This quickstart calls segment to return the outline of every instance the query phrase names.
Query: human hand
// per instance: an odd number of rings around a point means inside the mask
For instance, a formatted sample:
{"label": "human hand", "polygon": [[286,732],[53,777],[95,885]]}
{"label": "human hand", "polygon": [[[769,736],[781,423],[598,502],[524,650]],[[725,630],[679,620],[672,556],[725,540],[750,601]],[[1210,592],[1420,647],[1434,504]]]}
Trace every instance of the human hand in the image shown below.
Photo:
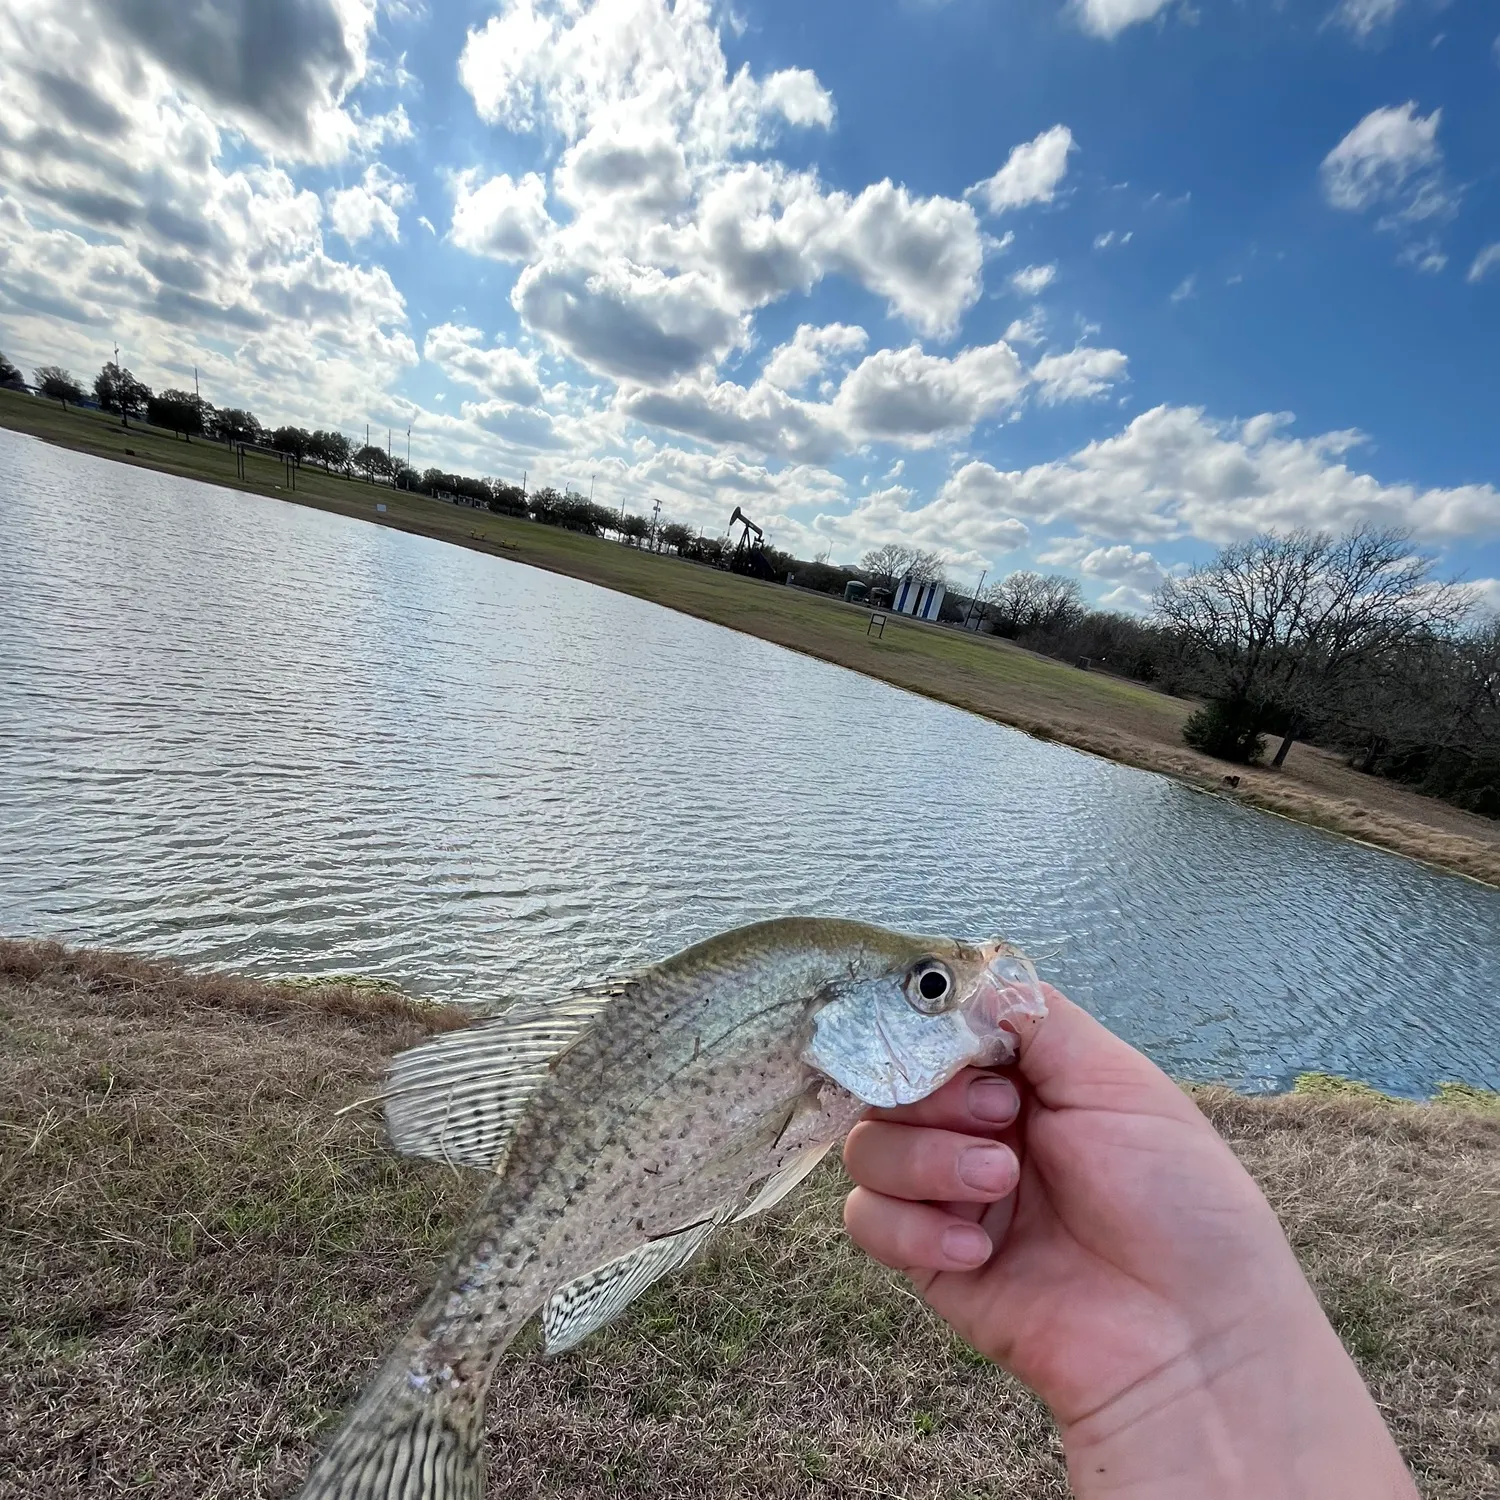
{"label": "human hand", "polygon": [[1305,1496],[1405,1500],[1416,1492],[1372,1400],[1324,1317],[1264,1196],[1189,1098],[1148,1060],[1049,987],[1049,1015],[1028,1040],[1013,1079],[968,1070],[924,1102],[900,1110],[871,1112],[849,1135],[844,1160],[857,1186],[845,1206],[848,1232],[875,1259],[906,1272],[927,1301],[973,1346],[1016,1374],[1045,1400],[1062,1430],[1073,1486],[1080,1500]]}

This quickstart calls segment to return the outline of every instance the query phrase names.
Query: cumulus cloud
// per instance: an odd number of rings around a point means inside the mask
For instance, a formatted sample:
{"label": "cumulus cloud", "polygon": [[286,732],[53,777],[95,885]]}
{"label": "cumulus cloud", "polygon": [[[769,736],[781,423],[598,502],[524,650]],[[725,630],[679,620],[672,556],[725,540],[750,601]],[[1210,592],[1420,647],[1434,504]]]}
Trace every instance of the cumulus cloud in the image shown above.
{"label": "cumulus cloud", "polygon": [[342,110],[345,97],[366,72],[368,39],[376,20],[373,0],[201,0],[188,6],[173,0],[109,0],[82,7],[85,25],[106,31],[171,77],[172,81],[268,146],[314,157],[326,157],[331,145],[340,155],[357,133],[356,123]]}
{"label": "cumulus cloud", "polygon": [[525,268],[512,291],[512,303],[526,324],[591,370],[619,379],[655,385],[717,363],[747,336],[747,324],[741,314],[724,304],[711,280],[697,272],[674,275],[621,260],[592,266],[559,252]]}
{"label": "cumulus cloud", "polygon": [[1069,154],[1077,147],[1068,126],[1057,125],[1038,135],[1034,140],[1015,147],[1002,167],[991,177],[971,187],[965,195],[979,198],[992,215],[1033,204],[1052,202],[1066,173]]}
{"label": "cumulus cloud", "polygon": [[1408,484],[1385,484],[1348,466],[1345,456],[1362,440],[1357,432],[1336,432],[1306,439],[1286,435],[1290,417],[1268,413],[1237,423],[1215,422],[1199,409],[1161,406],[1140,415],[1116,436],[1090,443],[1066,459],[1007,472],[976,460],[962,466],[944,485],[944,496],[1047,524],[1070,523],[1105,539],[1143,541],[1187,537],[1218,544],[1269,528],[1325,527],[1339,531],[1363,524],[1409,527],[1425,540],[1437,542],[1490,533],[1500,492],[1488,484],[1424,490]]}
{"label": "cumulus cloud", "polygon": [[1033,367],[1032,376],[1039,386],[1041,399],[1048,405],[1063,401],[1091,399],[1104,394],[1124,377],[1128,363],[1127,357],[1118,350],[1081,347],[1070,351],[1045,357]]}
{"label": "cumulus cloud", "polygon": [[[708,0],[579,0],[503,0],[496,15],[468,36],[459,71],[483,118],[518,132],[554,131],[565,144],[550,187],[574,212],[568,223],[550,227],[542,220],[546,184],[530,191],[523,223],[505,236],[506,255],[530,262],[518,307],[528,319],[533,306],[553,313],[542,332],[601,372],[662,380],[683,372],[684,350],[661,362],[628,350],[607,353],[600,342],[611,326],[634,327],[619,318],[622,285],[660,274],[682,295],[702,294],[702,326],[717,328],[832,275],[843,275],[886,300],[891,313],[925,335],[950,335],[981,293],[985,243],[970,205],[940,196],[923,196],[885,179],[854,193],[827,190],[814,171],[791,169],[765,154],[786,129],[827,127],[834,119],[834,102],[812,72],[792,68],[757,78],[746,66],[731,74]],[[545,234],[550,257],[589,274],[569,277],[568,319],[539,290],[557,284],[557,273],[540,269],[537,244]],[[474,229],[455,224],[454,241],[471,248],[496,242],[476,204]],[[611,304],[587,315],[581,304],[598,293]],[[719,351],[738,342],[738,325],[728,345],[717,334],[702,345]],[[506,178],[494,192],[508,203],[515,195]],[[571,328],[591,333],[573,349]]]}
{"label": "cumulus cloud", "polygon": [[[330,254],[323,240],[324,205],[282,168],[261,163],[242,138],[226,149],[227,130],[269,140],[282,94],[270,98],[255,136],[242,111],[255,101],[246,78],[224,83],[228,103],[218,104],[175,40],[151,51],[136,34],[150,17],[146,10],[121,11],[128,36],[87,9],[43,2],[0,9],[0,85],[9,106],[0,128],[0,310],[15,357],[88,366],[98,359],[101,329],[110,329],[142,376],[155,385],[181,383],[197,364],[211,400],[256,405],[264,414],[331,423],[367,409],[370,397],[416,359],[402,298],[384,268],[351,266]],[[303,155],[334,154],[359,127],[352,115],[319,122],[311,93],[308,119],[319,126]],[[220,12],[207,0],[182,21],[188,30],[219,13],[231,37],[259,23],[235,4]],[[396,180],[377,171],[359,185],[397,198]]]}
{"label": "cumulus cloud", "polygon": [[717,159],[766,141],[779,125],[828,125],[833,119],[832,101],[814,75],[799,68],[755,79],[746,68],[730,75],[708,0],[682,0],[670,7],[657,0],[598,0],[591,5],[549,0],[505,0],[497,14],[467,37],[458,72],[483,119],[521,133],[547,125],[569,142],[580,139],[598,120],[636,115],[670,123],[691,154]]}
{"label": "cumulus cloud", "polygon": [[1012,403],[1028,384],[1025,369],[1009,345],[1003,342],[966,349],[951,358],[927,354],[918,345],[877,351],[861,362],[844,381],[833,403],[846,431],[858,438],[901,441],[918,447],[944,436],[963,432]]}
{"label": "cumulus cloud", "polygon": [[437,365],[449,379],[470,385],[492,399],[516,405],[532,405],[541,398],[542,391],[534,359],[513,348],[500,344],[484,348],[484,336],[478,328],[445,323],[434,327],[428,332],[422,352],[425,359]]}
{"label": "cumulus cloud", "polygon": [[381,236],[393,242],[399,241],[399,210],[413,199],[411,185],[378,162],[367,168],[360,183],[352,187],[331,192],[327,199],[328,218],[331,225],[340,236],[352,244],[374,236]]}
{"label": "cumulus cloud", "polygon": [[1028,266],[1014,273],[1010,279],[1011,285],[1023,295],[1036,296],[1044,290],[1055,280],[1057,269],[1055,264]]}
{"label": "cumulus cloud", "polygon": [[451,240],[462,248],[500,260],[525,262],[537,254],[553,225],[546,207],[546,184],[537,173],[528,173],[516,181],[506,174],[497,174],[480,183],[477,171],[468,168],[454,177],[455,202],[450,231]]}
{"label": "cumulus cloud", "polygon": [[1418,113],[1416,101],[1372,110],[1327,154],[1320,169],[1325,199],[1336,209],[1360,213],[1376,208],[1384,210],[1383,228],[1449,216],[1455,206],[1442,178],[1442,154],[1437,139],[1442,110],[1436,109],[1425,117]]}
{"label": "cumulus cloud", "polygon": [[627,416],[701,440],[741,447],[760,455],[823,463],[870,442],[922,449],[969,432],[979,423],[1012,408],[1034,387],[1044,401],[1084,399],[1124,376],[1127,360],[1119,351],[1084,348],[1042,360],[1029,372],[1006,341],[966,349],[953,356],[934,355],[917,345],[874,351],[847,373],[828,401],[807,401],[789,393],[810,378],[814,365],[822,369],[831,351],[848,355],[863,346],[863,331],[833,324],[828,330],[803,326],[793,340],[774,351],[761,378],[749,386],[698,378],[679,381],[665,389],[626,391],[618,407]]}
{"label": "cumulus cloud", "polygon": [[861,352],[869,341],[864,328],[836,323],[822,327],[802,323],[798,328],[792,340],[777,347],[768,357],[762,370],[762,379],[769,385],[793,394],[822,374],[834,358]]}
{"label": "cumulus cloud", "polygon": [[1112,39],[1131,26],[1150,21],[1166,8],[1171,0],[1073,0],[1072,10],[1078,22],[1087,33],[1106,40]]}
{"label": "cumulus cloud", "polygon": [[994,565],[996,559],[1028,545],[1031,530],[1019,519],[990,506],[969,507],[943,495],[928,503],[917,506],[912,490],[893,484],[863,496],[848,512],[819,514],[812,524],[812,534],[844,556],[856,556],[869,547],[890,543],[912,545],[936,551],[951,565],[977,569]]}

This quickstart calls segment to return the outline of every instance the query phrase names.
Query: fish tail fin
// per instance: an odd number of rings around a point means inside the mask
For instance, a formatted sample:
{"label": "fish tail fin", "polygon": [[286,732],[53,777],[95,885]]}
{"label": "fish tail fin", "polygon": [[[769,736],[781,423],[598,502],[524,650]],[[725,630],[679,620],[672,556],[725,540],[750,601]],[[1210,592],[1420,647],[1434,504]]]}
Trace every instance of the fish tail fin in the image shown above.
{"label": "fish tail fin", "polygon": [[410,1335],[361,1397],[312,1470],[296,1500],[483,1500],[485,1481],[483,1406],[487,1377],[474,1388],[459,1380],[420,1385],[409,1376]]}

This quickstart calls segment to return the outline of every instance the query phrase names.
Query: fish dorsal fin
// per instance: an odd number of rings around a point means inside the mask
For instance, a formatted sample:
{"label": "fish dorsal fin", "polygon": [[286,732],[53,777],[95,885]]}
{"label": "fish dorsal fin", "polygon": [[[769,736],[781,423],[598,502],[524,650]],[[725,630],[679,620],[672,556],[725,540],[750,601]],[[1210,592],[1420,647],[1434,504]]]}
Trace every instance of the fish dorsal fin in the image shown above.
{"label": "fish dorsal fin", "polygon": [[502,1165],[509,1137],[549,1067],[615,999],[626,992],[629,982],[621,980],[582,989],[556,1002],[524,1003],[466,1029],[440,1035],[396,1056],[389,1067],[383,1099],[389,1137],[395,1149],[407,1155],[496,1170]]}
{"label": "fish dorsal fin", "polygon": [[610,1262],[563,1286],[546,1302],[542,1315],[546,1354],[553,1355],[567,1351],[612,1320],[660,1279],[685,1265],[729,1215],[728,1207],[712,1218],[652,1240],[631,1253]]}

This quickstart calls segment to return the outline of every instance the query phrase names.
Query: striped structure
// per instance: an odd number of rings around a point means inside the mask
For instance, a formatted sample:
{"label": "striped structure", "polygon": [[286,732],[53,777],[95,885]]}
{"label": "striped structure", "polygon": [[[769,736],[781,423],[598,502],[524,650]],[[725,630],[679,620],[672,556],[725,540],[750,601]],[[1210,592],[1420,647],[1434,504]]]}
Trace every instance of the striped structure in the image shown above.
{"label": "striped structure", "polygon": [[946,592],[942,582],[920,582],[909,577],[901,580],[897,587],[892,607],[897,612],[923,620],[936,621]]}

